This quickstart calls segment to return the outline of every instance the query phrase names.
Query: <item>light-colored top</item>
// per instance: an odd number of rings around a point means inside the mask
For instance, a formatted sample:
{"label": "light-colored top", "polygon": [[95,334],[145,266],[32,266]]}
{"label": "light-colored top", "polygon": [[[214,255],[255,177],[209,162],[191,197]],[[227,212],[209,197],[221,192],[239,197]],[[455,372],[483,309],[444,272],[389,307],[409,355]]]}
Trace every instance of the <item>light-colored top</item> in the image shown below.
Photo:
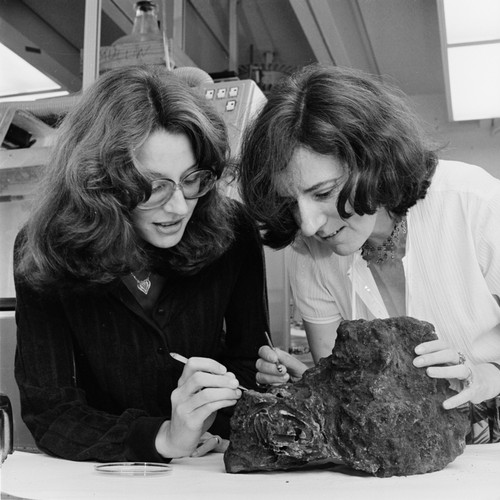
{"label": "light-colored top", "polygon": [[[438,336],[463,353],[474,363],[500,360],[500,308],[493,295],[500,296],[500,181],[479,167],[455,161],[440,161],[426,197],[409,210],[407,217],[408,230],[405,256],[403,262],[406,284],[406,315],[433,323]],[[345,319],[362,319],[384,318],[389,316],[372,274],[360,252],[347,256],[337,256],[325,245],[313,238],[299,238],[288,253],[288,267],[294,302],[303,319],[311,323],[326,324]]]}

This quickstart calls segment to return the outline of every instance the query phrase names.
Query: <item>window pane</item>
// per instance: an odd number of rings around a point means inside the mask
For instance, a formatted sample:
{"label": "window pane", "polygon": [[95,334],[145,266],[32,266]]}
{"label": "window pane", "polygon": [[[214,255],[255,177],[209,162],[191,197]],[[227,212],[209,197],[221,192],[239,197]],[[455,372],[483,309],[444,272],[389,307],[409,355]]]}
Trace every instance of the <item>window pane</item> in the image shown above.
{"label": "window pane", "polygon": [[447,44],[465,43],[477,41],[500,40],[500,0],[444,0],[444,6],[447,40]]}
{"label": "window pane", "polygon": [[0,63],[1,67],[0,76],[0,96],[10,95],[22,93],[37,92],[49,90],[57,90],[61,88],[57,83],[53,81],[5,46],[0,43]]}
{"label": "window pane", "polygon": [[454,47],[448,49],[448,54],[452,111],[454,120],[470,120],[500,117],[500,43],[479,45]]}

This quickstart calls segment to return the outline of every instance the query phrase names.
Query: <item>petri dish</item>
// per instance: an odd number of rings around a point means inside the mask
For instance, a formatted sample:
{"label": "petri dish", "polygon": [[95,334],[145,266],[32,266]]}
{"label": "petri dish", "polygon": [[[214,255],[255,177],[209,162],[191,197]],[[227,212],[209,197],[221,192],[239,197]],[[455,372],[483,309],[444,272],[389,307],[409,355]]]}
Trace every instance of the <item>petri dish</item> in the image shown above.
{"label": "petri dish", "polygon": [[138,476],[145,476],[166,474],[171,471],[171,466],[162,463],[146,462],[115,462],[113,463],[107,463],[96,465],[95,470],[100,473],[117,475]]}

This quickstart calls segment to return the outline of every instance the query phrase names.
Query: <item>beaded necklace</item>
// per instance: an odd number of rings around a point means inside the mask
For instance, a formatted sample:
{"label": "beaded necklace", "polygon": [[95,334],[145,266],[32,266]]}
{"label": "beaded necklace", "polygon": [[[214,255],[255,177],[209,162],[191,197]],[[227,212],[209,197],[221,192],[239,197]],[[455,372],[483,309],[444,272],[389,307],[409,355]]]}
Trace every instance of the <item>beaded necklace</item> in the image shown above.
{"label": "beaded necklace", "polygon": [[367,261],[368,263],[373,262],[376,264],[382,264],[390,259],[394,260],[396,255],[397,245],[402,235],[407,234],[407,226],[406,217],[404,216],[397,219],[391,234],[382,244],[376,247],[367,241],[363,245],[361,248],[362,253],[361,254],[363,259]]}

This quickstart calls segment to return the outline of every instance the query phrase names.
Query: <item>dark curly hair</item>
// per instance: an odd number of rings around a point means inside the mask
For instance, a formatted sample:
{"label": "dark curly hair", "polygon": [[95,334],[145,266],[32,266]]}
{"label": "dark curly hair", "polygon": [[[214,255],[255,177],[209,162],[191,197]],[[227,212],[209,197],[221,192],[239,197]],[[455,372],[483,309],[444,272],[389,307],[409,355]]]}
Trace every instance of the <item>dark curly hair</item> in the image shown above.
{"label": "dark curly hair", "polygon": [[239,171],[242,197],[250,213],[261,226],[264,243],[274,248],[284,247],[293,241],[299,228],[293,216],[294,204],[278,195],[278,176],[286,170],[296,147],[304,147],[323,155],[332,155],[346,165],[347,179],[339,194],[336,207],[342,218],[353,216],[346,208],[347,202],[358,215],[373,214],[380,207],[384,207],[394,215],[404,215],[411,206],[425,196],[437,163],[438,147],[426,138],[415,115],[406,104],[403,94],[372,76],[356,70],[315,64],[306,67],[280,81],[273,89],[266,104],[244,136]]}
{"label": "dark curly hair", "polygon": [[[138,204],[150,196],[150,182],[133,164],[133,152],[155,131],[161,129],[174,133],[186,133],[201,168],[211,168],[220,180],[228,165],[228,140],[225,125],[220,116],[204,98],[163,67],[136,66],[112,70],[102,76],[85,92],[77,105],[67,114],[59,128],[52,155],[47,165],[28,221],[23,230],[23,243],[17,253],[16,274],[39,286],[67,280],[90,284],[105,284],[136,269],[150,267],[152,256],[159,257],[137,235],[131,220],[131,213]],[[233,239],[234,205],[216,188],[199,200],[181,241],[174,247],[162,252],[163,264],[181,273],[192,274],[215,259],[227,249]]]}

